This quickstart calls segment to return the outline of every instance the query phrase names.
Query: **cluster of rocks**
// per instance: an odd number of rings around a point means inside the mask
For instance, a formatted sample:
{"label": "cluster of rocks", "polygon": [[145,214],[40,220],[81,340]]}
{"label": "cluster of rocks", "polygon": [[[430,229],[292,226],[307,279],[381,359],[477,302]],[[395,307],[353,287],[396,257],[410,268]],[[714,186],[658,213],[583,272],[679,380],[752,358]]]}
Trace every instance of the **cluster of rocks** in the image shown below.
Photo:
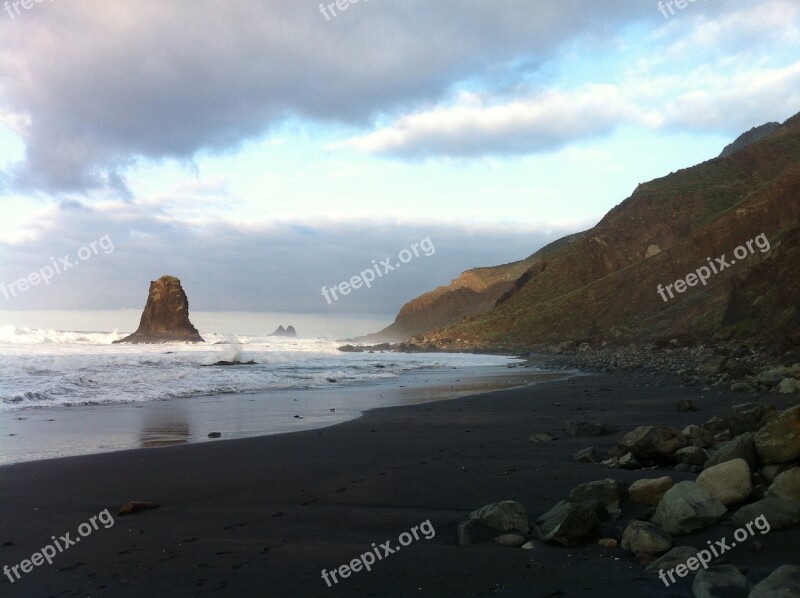
{"label": "cluster of rocks", "polygon": [[758,392],[775,391],[787,394],[800,394],[800,355],[785,352],[779,359],[779,364],[775,364],[775,358],[759,348],[723,344],[711,345],[683,344],[676,338],[666,343],[632,344],[621,346],[605,343],[598,345],[570,342],[535,346],[530,353],[540,353],[560,356],[559,365],[579,368],[585,371],[604,372],[644,370],[675,374],[685,384],[727,388],[739,392]]}
{"label": "cluster of rocks", "polygon": [[[593,446],[580,450],[572,457],[575,461],[585,463],[601,463],[612,468],[637,469],[648,467],[671,467],[678,471],[698,472],[735,459],[743,459],[752,472],[757,492],[762,492],[781,472],[794,466],[800,454],[800,406],[796,406],[778,415],[774,406],[763,402],[752,402],[734,406],[725,418],[714,416],[702,425],[688,425],[683,430],[661,425],[640,426],[625,435],[621,441],[609,451],[604,461]],[[692,402],[680,401],[678,409],[693,410]]]}
{"label": "cluster of rocks", "polygon": [[[626,550],[653,575],[672,570],[681,578],[696,570],[692,591],[696,597],[725,595],[758,598],[769,596],[800,596],[800,566],[784,565],[754,587],[740,570],[726,561],[734,553],[714,555],[698,566],[698,548],[676,544],[676,538],[728,521],[738,532],[747,531],[747,538],[737,537],[738,544],[750,539],[756,547],[762,534],[800,524],[800,405],[778,414],[773,406],[759,402],[734,406],[725,418],[715,417],[701,426],[691,425],[681,431],[665,426],[641,426],[624,436],[605,463],[611,467],[692,470],[699,474],[696,479],[676,482],[669,476],[638,479],[629,486],[616,479],[597,480],[577,486],[562,500],[531,522],[523,504],[511,500],[490,504],[474,511],[458,527],[458,543],[462,546],[493,539],[498,545],[534,549],[536,541],[569,547],[596,541],[604,548]],[[610,432],[604,425],[570,421],[566,427],[569,436],[600,435]],[[596,462],[597,452],[591,447],[574,456],[578,461]],[[531,441],[546,442],[554,438],[548,432],[532,435]],[[621,518],[625,509],[632,517],[622,524]],[[720,539],[731,535],[720,530]]]}
{"label": "cluster of rocks", "polygon": [[392,351],[409,353],[457,350],[464,352],[491,352],[524,356],[537,355],[550,355],[553,359],[548,362],[536,361],[539,367],[574,368],[589,372],[648,371],[676,375],[683,384],[728,388],[734,391],[751,393],[773,391],[789,394],[800,394],[800,353],[785,353],[777,360],[761,348],[721,343],[708,345],[672,339],[668,342],[620,345],[611,344],[606,341],[592,345],[573,341],[526,346],[513,344],[453,348],[441,347],[431,343],[384,343],[376,345],[345,345],[338,349],[344,352],[361,352]]}

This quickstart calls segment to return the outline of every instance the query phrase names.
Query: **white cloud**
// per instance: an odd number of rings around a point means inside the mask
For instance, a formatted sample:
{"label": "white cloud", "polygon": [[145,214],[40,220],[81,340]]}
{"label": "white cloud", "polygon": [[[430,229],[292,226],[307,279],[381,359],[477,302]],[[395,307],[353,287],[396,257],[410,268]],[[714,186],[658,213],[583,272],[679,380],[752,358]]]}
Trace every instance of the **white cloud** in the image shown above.
{"label": "white cloud", "polygon": [[584,86],[572,92],[546,91],[532,97],[518,99],[502,104],[493,104],[475,94],[463,94],[456,103],[402,117],[385,128],[347,141],[343,144],[368,153],[404,155],[417,155],[446,154],[452,156],[475,156],[489,154],[528,153],[556,148],[573,140],[582,139],[610,132],[619,122],[639,119],[643,117],[636,107],[629,103],[619,88],[613,85],[593,85]]}

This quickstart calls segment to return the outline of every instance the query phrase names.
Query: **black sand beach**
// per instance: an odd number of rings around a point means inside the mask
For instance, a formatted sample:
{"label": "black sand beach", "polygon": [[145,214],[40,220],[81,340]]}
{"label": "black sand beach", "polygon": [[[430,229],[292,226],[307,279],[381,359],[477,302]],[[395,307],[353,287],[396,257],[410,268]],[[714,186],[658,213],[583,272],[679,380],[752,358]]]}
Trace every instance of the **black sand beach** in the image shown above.
{"label": "black sand beach", "polygon": [[[607,450],[636,425],[653,423],[683,426],[704,421],[736,404],[758,399],[725,391],[676,386],[668,378],[627,373],[608,376],[593,375],[421,405],[373,410],[361,418],[323,429],[264,437],[128,451],[28,463],[0,467],[0,565],[14,566],[51,541],[51,535],[76,534],[77,527],[107,507],[115,517],[115,526],[98,530],[12,584],[2,575],[0,594],[12,596],[689,596],[686,581],[668,589],[623,550],[588,545],[570,549],[537,543],[533,550],[511,549],[486,541],[464,548],[457,546],[456,527],[473,509],[498,500],[519,500],[532,520],[566,497],[576,484],[611,477],[627,482],[669,474],[677,481],[695,476],[671,471],[627,471],[571,462],[573,452],[588,445]],[[795,529],[758,537],[765,547],[757,552],[743,545],[725,555],[729,563],[748,567],[750,580],[755,583],[781,564],[797,562]],[[416,541],[329,588],[321,575],[390,540],[394,548],[399,535],[430,519],[436,537]],[[614,434],[600,438],[565,438],[561,428],[570,419],[588,419],[613,426]],[[677,540],[676,545],[699,545],[733,530],[718,526]],[[117,509],[129,500],[156,501],[160,508],[118,518]],[[604,536],[620,536],[626,520],[643,512],[627,505],[622,518],[604,531]],[[692,398],[701,410],[695,413],[676,413],[675,402],[682,398]],[[559,440],[541,444],[529,443],[529,435],[550,430]],[[761,396],[783,408],[783,396]]]}

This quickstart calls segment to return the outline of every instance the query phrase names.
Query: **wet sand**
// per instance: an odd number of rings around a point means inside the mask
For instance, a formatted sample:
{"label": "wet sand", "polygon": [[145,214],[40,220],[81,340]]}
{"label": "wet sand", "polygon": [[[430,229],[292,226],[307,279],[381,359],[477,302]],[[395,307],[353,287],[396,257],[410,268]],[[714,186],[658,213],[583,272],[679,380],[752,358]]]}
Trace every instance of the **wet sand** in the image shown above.
{"label": "wet sand", "polygon": [[[0,564],[14,565],[50,541],[51,535],[70,532],[106,507],[115,512],[127,500],[155,500],[161,508],[117,518],[114,527],[100,529],[13,584],[0,576],[0,593],[5,596],[307,596],[690,596],[685,580],[668,589],[620,549],[608,550],[592,545],[570,549],[538,543],[532,551],[500,547],[490,540],[463,549],[456,544],[456,526],[476,507],[506,498],[521,501],[532,520],[566,497],[573,486],[609,476],[629,483],[639,478],[672,475],[675,481],[695,476],[668,471],[624,471],[572,463],[571,453],[590,444],[606,450],[637,424],[660,423],[682,427],[724,413],[730,405],[758,399],[722,391],[680,387],[645,374],[618,374],[610,376],[584,376],[456,399],[368,411],[363,417],[322,429],[262,437],[132,450],[0,467]],[[751,580],[757,582],[778,565],[796,561],[796,528],[756,538],[765,545],[758,553],[743,545],[725,555],[729,562],[748,567]],[[399,535],[429,520],[437,533],[430,541],[422,538],[329,588],[321,576],[388,540],[396,547]],[[613,426],[615,434],[597,439],[565,439],[561,430],[569,419],[588,419]],[[731,532],[733,528],[717,526],[677,541],[697,546]],[[691,397],[701,409],[695,413],[676,413],[675,401]],[[642,512],[627,506],[622,518],[603,533],[620,534],[627,518]],[[529,434],[550,430],[559,440],[543,444],[529,443]],[[767,398],[782,407],[782,397],[769,394]]]}
{"label": "wet sand", "polygon": [[569,374],[537,371],[520,365],[461,368],[422,369],[367,384],[345,386],[334,382],[325,389],[292,390],[200,396],[148,402],[67,407],[34,408],[0,413],[0,465],[28,461],[133,449],[213,441],[208,435],[215,432],[223,439],[236,439],[323,428],[354,419],[373,408],[416,404],[493,390],[516,387]]}

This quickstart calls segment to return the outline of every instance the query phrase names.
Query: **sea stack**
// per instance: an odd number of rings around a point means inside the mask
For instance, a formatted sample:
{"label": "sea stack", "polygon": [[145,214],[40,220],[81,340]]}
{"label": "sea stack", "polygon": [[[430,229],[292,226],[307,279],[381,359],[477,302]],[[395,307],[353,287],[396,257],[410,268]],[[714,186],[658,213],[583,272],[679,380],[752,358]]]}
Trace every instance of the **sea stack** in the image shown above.
{"label": "sea stack", "polygon": [[282,325],[278,325],[280,326],[269,336],[276,337],[284,337],[297,338],[297,333],[293,326],[289,325],[286,329]]}
{"label": "sea stack", "polygon": [[205,342],[189,319],[189,309],[188,300],[179,279],[173,276],[163,276],[155,281],[151,281],[147,302],[142,315],[138,329],[132,334],[114,343],[132,343],[136,344],[147,343],[184,342]]}

